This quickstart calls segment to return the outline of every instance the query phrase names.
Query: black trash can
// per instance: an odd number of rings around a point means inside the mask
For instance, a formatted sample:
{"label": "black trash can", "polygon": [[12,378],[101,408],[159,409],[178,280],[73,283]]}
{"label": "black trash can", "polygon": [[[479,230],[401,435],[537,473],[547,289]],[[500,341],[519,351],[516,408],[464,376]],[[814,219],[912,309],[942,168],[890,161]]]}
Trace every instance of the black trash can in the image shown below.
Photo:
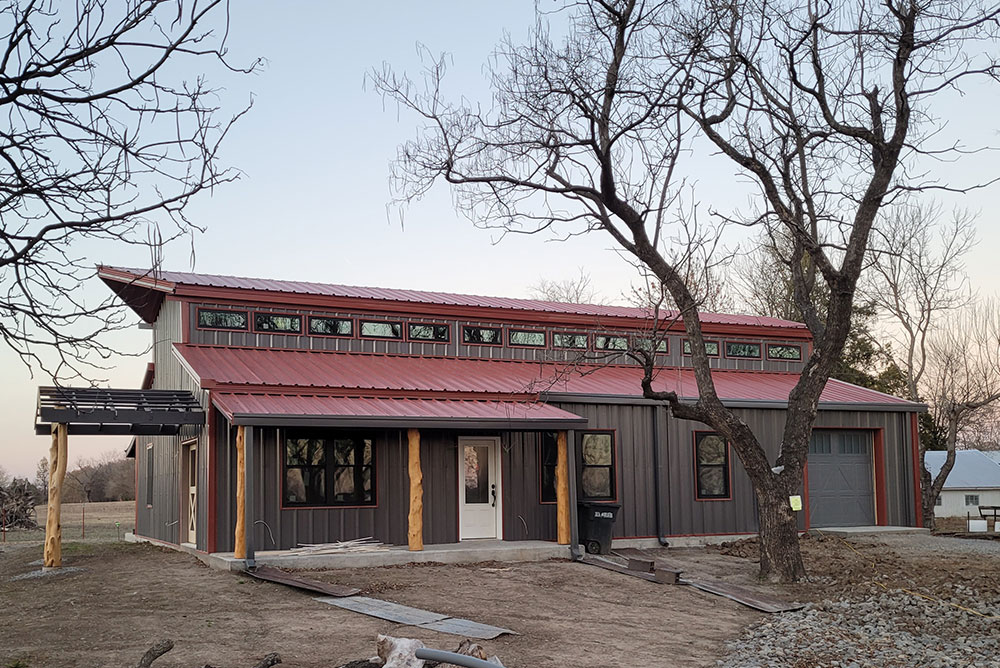
{"label": "black trash can", "polygon": [[613,528],[621,504],[610,503],[578,502],[580,540],[585,547],[587,552],[593,554],[609,554],[611,550]]}

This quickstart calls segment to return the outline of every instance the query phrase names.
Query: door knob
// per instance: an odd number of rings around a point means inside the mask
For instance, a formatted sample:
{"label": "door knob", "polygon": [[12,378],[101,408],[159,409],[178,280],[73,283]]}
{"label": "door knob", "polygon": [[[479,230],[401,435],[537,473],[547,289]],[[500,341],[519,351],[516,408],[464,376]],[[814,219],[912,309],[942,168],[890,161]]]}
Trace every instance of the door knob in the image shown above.
{"label": "door knob", "polygon": [[492,483],[491,488],[491,495],[492,497],[491,506],[495,507],[496,503],[496,485]]}

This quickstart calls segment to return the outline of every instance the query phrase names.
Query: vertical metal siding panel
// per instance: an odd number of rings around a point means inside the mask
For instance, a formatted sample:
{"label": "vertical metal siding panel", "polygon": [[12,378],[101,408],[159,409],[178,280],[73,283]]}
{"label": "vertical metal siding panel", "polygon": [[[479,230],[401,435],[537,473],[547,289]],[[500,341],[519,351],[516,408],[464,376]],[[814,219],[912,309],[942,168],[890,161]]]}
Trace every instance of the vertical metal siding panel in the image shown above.
{"label": "vertical metal siding panel", "polygon": [[[428,430],[421,433],[422,469],[424,480],[424,541],[429,544],[453,543],[458,541],[457,515],[458,465],[457,434],[448,431]],[[401,447],[400,452],[401,487],[400,494],[404,510],[408,502],[408,481],[405,464],[405,449]],[[405,539],[407,518],[404,511],[400,519],[401,532]]]}
{"label": "vertical metal siding panel", "polygon": [[505,540],[556,540],[556,504],[541,502],[539,488],[540,483],[539,454],[542,432],[506,432],[501,437],[501,459],[503,478],[503,520]]}

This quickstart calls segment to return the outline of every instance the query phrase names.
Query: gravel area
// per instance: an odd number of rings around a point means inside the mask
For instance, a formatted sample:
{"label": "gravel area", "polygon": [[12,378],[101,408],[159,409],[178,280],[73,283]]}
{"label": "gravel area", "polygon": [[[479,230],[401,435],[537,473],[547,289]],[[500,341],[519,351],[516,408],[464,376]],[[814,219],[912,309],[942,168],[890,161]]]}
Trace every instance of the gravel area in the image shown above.
{"label": "gravel area", "polygon": [[812,601],[801,611],[770,616],[748,627],[738,639],[727,643],[727,655],[716,664],[721,668],[874,668],[949,667],[976,668],[1000,667],[1000,543],[914,534],[900,535],[828,537],[803,541],[803,550],[810,576],[808,583],[791,588]]}

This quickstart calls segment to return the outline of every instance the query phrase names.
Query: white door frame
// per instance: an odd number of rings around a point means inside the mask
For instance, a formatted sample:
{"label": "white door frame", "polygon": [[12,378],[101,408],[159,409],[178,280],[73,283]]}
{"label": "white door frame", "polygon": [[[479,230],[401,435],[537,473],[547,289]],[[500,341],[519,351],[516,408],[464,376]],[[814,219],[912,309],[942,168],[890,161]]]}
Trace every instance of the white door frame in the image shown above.
{"label": "white door frame", "polygon": [[490,465],[494,475],[496,488],[495,523],[495,539],[503,539],[503,498],[500,437],[492,436],[467,436],[458,438],[457,458],[458,470],[457,480],[458,484],[457,490],[458,520],[458,540],[463,541],[462,531],[464,516],[464,501],[463,492],[465,484],[464,477],[464,446],[470,442],[489,442],[492,454]]}
{"label": "white door frame", "polygon": [[[180,542],[195,545],[197,544],[197,506],[199,493],[198,486],[198,439],[193,439],[181,443],[183,462],[183,492],[184,496],[182,524],[184,531],[184,539]],[[192,451],[194,455],[194,469],[192,472]],[[195,484],[190,486],[192,479]]]}

